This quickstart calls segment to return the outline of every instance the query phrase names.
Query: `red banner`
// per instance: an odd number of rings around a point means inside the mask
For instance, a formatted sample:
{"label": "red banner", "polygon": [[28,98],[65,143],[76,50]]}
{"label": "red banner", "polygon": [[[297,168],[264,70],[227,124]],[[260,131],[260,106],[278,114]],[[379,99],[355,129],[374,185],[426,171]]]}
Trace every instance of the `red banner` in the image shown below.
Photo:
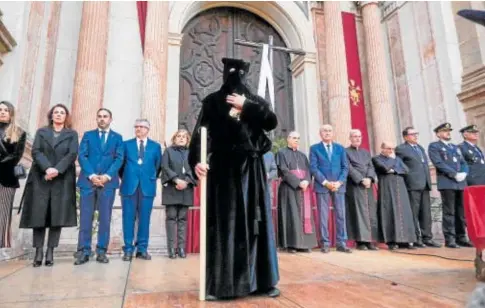
{"label": "red banner", "polygon": [[353,129],[359,129],[362,133],[362,148],[370,150],[365,108],[360,64],[356,26],[355,15],[351,13],[342,12],[343,28],[346,53],[347,66],[349,91],[351,114],[351,123]]}
{"label": "red banner", "polygon": [[140,32],[142,51],[144,50],[145,32],[146,23],[147,9],[147,1],[137,1],[136,3],[137,5],[138,17]]}

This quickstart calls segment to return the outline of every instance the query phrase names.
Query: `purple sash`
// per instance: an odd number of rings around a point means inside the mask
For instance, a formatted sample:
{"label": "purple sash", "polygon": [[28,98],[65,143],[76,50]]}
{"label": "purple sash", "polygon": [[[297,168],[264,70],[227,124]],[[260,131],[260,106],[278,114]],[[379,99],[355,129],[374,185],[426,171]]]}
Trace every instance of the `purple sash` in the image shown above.
{"label": "purple sash", "polygon": [[[313,233],[312,229],[311,218],[311,201],[312,199],[310,187],[309,185],[306,190],[307,191],[301,191],[302,195],[302,199],[303,207],[302,205],[303,213],[303,230],[305,234],[311,234]],[[306,171],[298,169],[294,170],[289,171],[300,179],[305,179],[306,173]]]}

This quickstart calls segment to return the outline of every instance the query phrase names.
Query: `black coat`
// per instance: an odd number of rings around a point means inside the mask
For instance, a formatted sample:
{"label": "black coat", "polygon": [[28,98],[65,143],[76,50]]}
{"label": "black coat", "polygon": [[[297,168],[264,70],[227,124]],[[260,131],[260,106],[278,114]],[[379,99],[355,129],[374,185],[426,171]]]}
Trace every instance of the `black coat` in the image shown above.
{"label": "black coat", "polygon": [[[9,141],[1,140],[0,141],[3,144],[3,148],[0,144],[0,185],[6,187],[15,188],[19,188],[19,181],[14,175],[14,167],[18,164],[22,157],[24,152],[26,139],[26,134],[24,131],[17,142],[11,143]],[[3,149],[4,147],[7,153],[3,153]]]}
{"label": "black coat", "polygon": [[[196,182],[192,174],[192,171],[188,162],[188,149],[185,147],[170,146],[172,147],[167,148],[162,157],[162,176],[161,176],[163,188],[162,195],[162,205],[181,205],[192,206],[194,202],[194,188]],[[186,189],[182,190],[176,189],[175,179],[183,180],[189,183]]]}
{"label": "black coat", "polygon": [[[424,190],[430,191],[432,187],[429,166],[429,161],[427,157],[425,149],[421,145],[417,145],[418,148],[422,156],[418,155],[420,154],[414,150],[410,144],[406,142],[398,146],[395,151],[396,155],[402,160],[409,170],[409,171],[404,177],[407,189],[411,191]],[[424,162],[421,160],[424,159]]]}
{"label": "black coat", "polygon": [[189,163],[193,169],[200,160],[200,126],[208,127],[208,156],[210,169],[207,176],[207,294],[220,298],[244,296],[256,290],[267,290],[277,284],[279,276],[270,205],[266,203],[266,174],[263,155],[270,150],[272,145],[265,132],[273,130],[277,125],[277,119],[268,102],[244,89],[238,93],[247,96],[239,120],[229,115],[231,107],[226,101],[226,96],[232,92],[223,88],[203,99],[202,107],[189,149]]}
{"label": "black coat", "polygon": [[[38,130],[35,137],[32,149],[33,164],[28,176],[22,202],[23,208],[20,224],[20,228],[50,227],[71,227],[77,225],[76,201],[76,171],[75,162],[77,157],[79,144],[77,132],[71,129],[64,129],[57,138],[54,138],[53,128],[45,127]],[[47,182],[44,178],[46,169],[53,167],[59,171],[59,176]]]}

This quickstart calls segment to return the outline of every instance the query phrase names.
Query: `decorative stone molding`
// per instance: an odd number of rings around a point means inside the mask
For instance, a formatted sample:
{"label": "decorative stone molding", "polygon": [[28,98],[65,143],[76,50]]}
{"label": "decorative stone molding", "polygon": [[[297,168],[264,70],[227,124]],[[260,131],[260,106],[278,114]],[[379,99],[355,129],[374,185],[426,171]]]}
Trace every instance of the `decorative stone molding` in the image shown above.
{"label": "decorative stone molding", "polygon": [[309,63],[316,64],[316,53],[308,53],[304,55],[297,55],[293,60],[290,65],[290,69],[292,72],[293,77],[295,77],[299,75],[303,70],[306,63]]}
{"label": "decorative stone molding", "polygon": [[3,14],[0,9],[0,67],[3,63],[2,56],[7,53],[13,50],[13,49],[17,44],[15,40],[2,21],[1,17]]}
{"label": "decorative stone molding", "polygon": [[183,34],[173,33],[168,33],[168,45],[171,46],[181,46],[183,37]]}

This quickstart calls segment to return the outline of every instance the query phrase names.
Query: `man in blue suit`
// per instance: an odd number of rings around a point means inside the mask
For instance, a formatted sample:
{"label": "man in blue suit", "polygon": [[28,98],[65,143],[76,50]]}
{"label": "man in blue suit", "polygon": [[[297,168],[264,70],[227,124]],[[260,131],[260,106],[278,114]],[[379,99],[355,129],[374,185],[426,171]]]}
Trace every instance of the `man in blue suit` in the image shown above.
{"label": "man in blue suit", "polygon": [[119,185],[119,180],[118,173],[123,161],[123,143],[122,136],[109,128],[112,120],[112,115],[111,111],[105,108],[100,108],[97,113],[97,122],[98,128],[85,133],[81,141],[79,149],[79,162],[81,169],[77,184],[80,189],[80,227],[78,243],[79,252],[76,256],[75,265],[80,265],[88,262],[91,254],[92,230],[93,215],[97,207],[99,215],[98,219],[99,223],[97,247],[96,252],[97,254],[96,261],[102,263],[108,263],[109,259],[105,256],[109,244],[111,215],[115,196],[115,192]]}
{"label": "man in blue suit", "polygon": [[[122,215],[124,243],[124,252],[123,261],[131,261],[136,245],[136,258],[140,258],[146,260],[150,260],[151,258],[147,251],[149,236],[150,218],[157,187],[157,179],[161,170],[162,149],[160,144],[148,138],[147,138],[150,127],[149,121],[145,119],[138,119],[135,123],[135,132],[136,138],[131,139],[124,142],[124,162],[121,172],[122,179],[120,191],[122,199]],[[136,218],[138,218],[138,228],[136,236],[136,242],[134,245],[134,227]]]}
{"label": "man in blue suit", "polygon": [[333,142],[333,128],[329,125],[323,125],[320,130],[321,142],[311,146],[310,151],[310,166],[311,172],[314,178],[314,190],[317,196],[317,203],[320,215],[320,227],[322,239],[322,252],[328,253],[330,244],[328,228],[328,219],[330,199],[331,197],[336,214],[337,244],[337,251],[351,253],[351,250],[346,246],[347,235],[346,228],[345,205],[345,196],[346,182],[348,174],[348,163],[346,153],[344,147],[337,143]]}
{"label": "man in blue suit", "polygon": [[464,213],[463,198],[463,191],[466,185],[466,179],[469,169],[460,148],[450,142],[452,128],[450,123],[443,123],[435,128],[434,131],[439,139],[439,141],[430,143],[428,150],[429,156],[436,169],[437,177],[437,185],[441,195],[443,216],[442,223],[442,228],[445,239],[445,246],[451,248],[459,248],[460,246],[473,247],[467,238],[466,231],[466,225]]}

